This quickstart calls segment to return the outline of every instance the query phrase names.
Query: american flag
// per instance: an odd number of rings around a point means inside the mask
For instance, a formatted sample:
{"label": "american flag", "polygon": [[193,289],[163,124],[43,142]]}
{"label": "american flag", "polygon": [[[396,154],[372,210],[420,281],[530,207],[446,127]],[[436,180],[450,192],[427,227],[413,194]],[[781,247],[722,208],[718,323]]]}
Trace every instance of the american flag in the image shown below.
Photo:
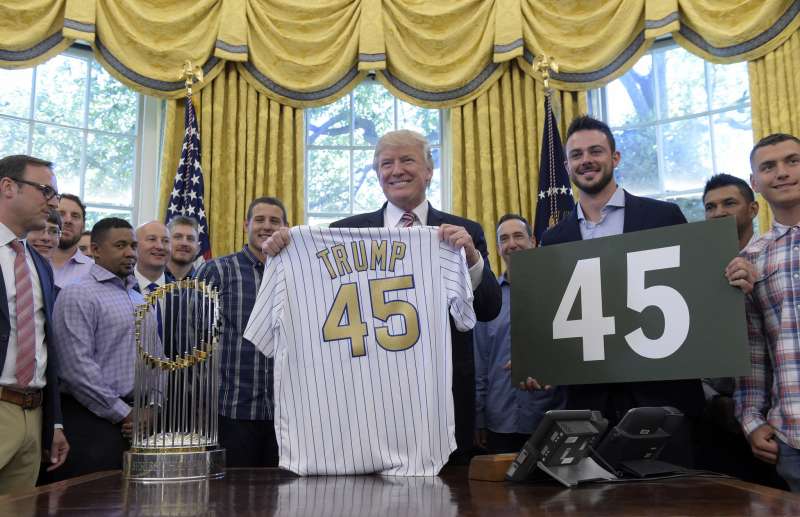
{"label": "american flag", "polygon": [[542,236],[546,230],[559,222],[569,214],[575,207],[571,186],[565,164],[565,156],[552,108],[549,94],[545,99],[545,117],[539,173],[539,188],[534,231],[537,242],[540,242]]}
{"label": "american flag", "polygon": [[194,107],[190,96],[186,96],[185,113],[185,134],[179,163],[174,182],[174,186],[170,196],[166,217],[166,225],[175,217],[181,215],[197,219],[199,226],[200,253],[207,261],[212,257],[211,251],[209,230],[204,205],[204,185],[201,162],[200,136]]}

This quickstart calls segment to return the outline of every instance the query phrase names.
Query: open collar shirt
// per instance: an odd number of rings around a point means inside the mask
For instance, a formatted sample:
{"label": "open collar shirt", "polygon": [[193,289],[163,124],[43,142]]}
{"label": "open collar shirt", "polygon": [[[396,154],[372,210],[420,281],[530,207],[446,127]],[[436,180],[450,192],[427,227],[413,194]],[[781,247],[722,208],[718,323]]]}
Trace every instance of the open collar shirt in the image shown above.
{"label": "open collar shirt", "polygon": [[246,420],[273,420],[273,360],[266,357],[250,342],[242,337],[253,308],[263,275],[264,265],[245,244],[240,252],[215,259],[205,263],[198,269],[196,278],[212,284],[219,290],[221,312],[220,353],[220,382],[219,411],[224,417]]}
{"label": "open collar shirt", "polygon": [[559,387],[546,390],[528,391],[517,389],[511,382],[511,370],[505,367],[511,359],[510,283],[504,274],[498,279],[502,292],[502,304],[500,313],[494,320],[487,322],[477,322],[473,332],[475,356],[476,396],[476,428],[487,429],[497,433],[517,433],[530,434],[535,430],[547,410],[563,409],[566,402],[565,388]]}
{"label": "open collar shirt", "polygon": [[625,193],[623,189],[618,187],[601,211],[601,219],[597,222],[588,221],[585,216],[580,203],[577,205],[577,214],[581,236],[585,240],[602,237],[618,235],[622,234],[624,229],[625,197]]}
{"label": "open collar shirt", "polygon": [[94,264],[93,259],[83,254],[80,250],[76,248],[75,254],[71,257],[59,268],[54,267],[54,282],[57,287],[62,288],[83,278],[91,271]]}
{"label": "open collar shirt", "polygon": [[775,223],[771,230],[745,248],[740,254],[755,265],[757,278],[752,292],[746,298],[746,310],[751,361],[751,375],[739,378],[735,395],[737,417],[748,435],[765,423],[772,426],[780,439],[793,448],[800,448],[800,225],[786,226]]}
{"label": "open collar shirt", "polygon": [[144,302],[143,296],[134,288],[137,284],[135,277],[131,274],[124,280],[95,263],[86,277],[63,288],[56,301],[53,314],[54,332],[58,344],[59,362],[61,369],[62,389],[99,417],[115,423],[127,416],[131,408],[123,399],[131,396],[134,385],[134,368],[136,353],[134,332],[135,326],[135,308]]}

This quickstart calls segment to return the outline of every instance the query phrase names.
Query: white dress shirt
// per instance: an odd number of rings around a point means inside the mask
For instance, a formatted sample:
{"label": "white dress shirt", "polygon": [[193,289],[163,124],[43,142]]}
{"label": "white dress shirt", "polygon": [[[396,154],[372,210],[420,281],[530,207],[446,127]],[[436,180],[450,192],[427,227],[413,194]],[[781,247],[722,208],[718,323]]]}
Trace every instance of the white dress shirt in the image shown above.
{"label": "white dress shirt", "polygon": [[[134,268],[134,273],[140,289],[140,292],[144,295],[149,294],[148,286],[153,282],[147,278],[139,272],[138,268]],[[160,288],[166,283],[165,278],[165,274],[163,271],[161,275],[155,282]]]}
{"label": "white dress shirt", "polygon": [[[0,266],[6,291],[6,301],[8,308],[10,330],[5,360],[0,378],[0,385],[7,386],[17,386],[16,373],[17,347],[16,332],[16,287],[14,262],[16,257],[16,253],[9,244],[18,237],[4,224],[0,223]],[[35,337],[35,367],[33,379],[25,389],[37,389],[42,388],[47,384],[45,375],[47,360],[47,351],[45,343],[45,324],[44,301],[39,277],[26,240],[21,240],[26,250],[26,260],[30,273],[34,307]]]}

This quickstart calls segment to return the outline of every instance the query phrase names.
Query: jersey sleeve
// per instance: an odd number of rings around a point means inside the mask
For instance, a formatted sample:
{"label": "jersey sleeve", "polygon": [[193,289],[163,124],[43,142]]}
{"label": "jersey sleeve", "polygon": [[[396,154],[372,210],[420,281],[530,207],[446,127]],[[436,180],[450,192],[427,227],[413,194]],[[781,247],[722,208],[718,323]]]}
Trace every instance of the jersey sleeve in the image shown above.
{"label": "jersey sleeve", "polygon": [[454,320],[456,327],[459,331],[466,331],[471,329],[475,326],[476,318],[473,306],[473,294],[470,277],[463,248],[458,250],[441,240],[440,245],[440,260],[443,285],[446,295],[450,313]]}
{"label": "jersey sleeve", "polygon": [[266,356],[270,357],[274,356],[277,333],[282,323],[286,298],[286,292],[285,271],[281,257],[270,257],[266,262],[262,279],[255,303],[243,335],[244,339],[249,341]]}

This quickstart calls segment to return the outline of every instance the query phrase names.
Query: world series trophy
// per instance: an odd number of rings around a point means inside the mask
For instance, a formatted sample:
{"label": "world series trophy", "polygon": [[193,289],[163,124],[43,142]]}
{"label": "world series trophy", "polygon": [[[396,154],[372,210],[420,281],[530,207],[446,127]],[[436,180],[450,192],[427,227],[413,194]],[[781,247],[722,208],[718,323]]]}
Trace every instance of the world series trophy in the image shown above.
{"label": "world series trophy", "polygon": [[219,298],[217,288],[196,279],[184,279],[157,288],[145,297],[146,302],[137,308],[135,333],[137,350],[132,418],[133,427],[130,450],[124,453],[123,471],[125,478],[136,481],[174,481],[223,477],[225,467],[225,450],[218,445],[219,370],[218,366]]}

